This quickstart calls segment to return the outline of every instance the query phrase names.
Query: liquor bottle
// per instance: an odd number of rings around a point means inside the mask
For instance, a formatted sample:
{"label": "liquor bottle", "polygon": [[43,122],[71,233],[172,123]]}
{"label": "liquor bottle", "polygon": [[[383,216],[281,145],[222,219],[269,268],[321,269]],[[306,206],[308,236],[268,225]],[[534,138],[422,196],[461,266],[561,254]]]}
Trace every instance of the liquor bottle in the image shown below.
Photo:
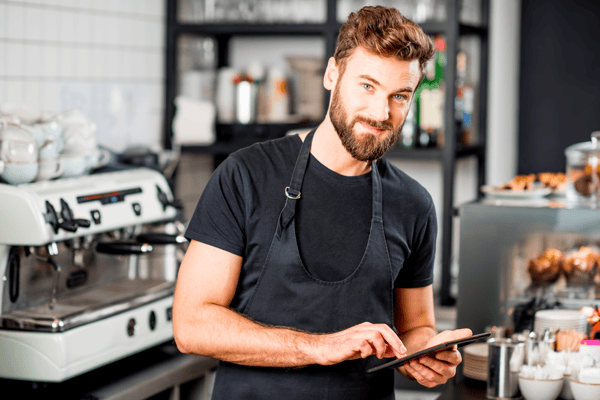
{"label": "liquor bottle", "polygon": [[416,118],[417,101],[415,97],[412,103],[404,123],[401,133],[400,137],[396,145],[401,148],[412,148],[416,146],[417,133],[418,129]]}
{"label": "liquor bottle", "polygon": [[467,56],[464,51],[460,51],[457,56],[457,90],[455,98],[455,113],[456,139],[457,143],[463,146],[467,146],[473,142],[473,129],[474,125],[473,116],[475,104],[475,91],[474,86],[468,83],[467,76]]}
{"label": "liquor bottle", "polygon": [[434,41],[437,52],[435,58],[429,61],[426,67],[425,76],[422,83],[417,91],[415,100],[417,104],[417,118],[419,130],[417,143],[419,147],[435,147],[438,142],[442,142],[444,131],[444,93],[445,89],[444,80],[444,75],[446,60],[445,52],[446,50],[446,42],[442,36],[436,34]]}

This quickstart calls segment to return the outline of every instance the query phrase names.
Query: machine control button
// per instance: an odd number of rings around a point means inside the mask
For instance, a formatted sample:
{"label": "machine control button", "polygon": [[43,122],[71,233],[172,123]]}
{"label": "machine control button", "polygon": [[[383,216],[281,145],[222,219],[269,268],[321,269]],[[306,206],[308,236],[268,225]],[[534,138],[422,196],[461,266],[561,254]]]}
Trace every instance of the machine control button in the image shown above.
{"label": "machine control button", "polygon": [[101,215],[99,210],[92,210],[90,211],[91,217],[92,219],[95,224],[98,225],[101,223]]}
{"label": "machine control button", "polygon": [[154,311],[151,311],[149,317],[149,325],[151,330],[154,330],[156,327],[157,322],[156,317],[156,315]]}
{"label": "machine control button", "polygon": [[50,202],[46,200],[45,202],[46,210],[46,214],[44,214],[45,221],[49,224],[50,224],[53,229],[54,233],[57,234],[60,226],[59,223],[59,217],[54,207]]}
{"label": "machine control button", "polygon": [[141,205],[138,203],[133,203],[132,206],[133,210],[137,217],[141,215]]}
{"label": "machine control button", "polygon": [[173,199],[175,200],[170,201],[168,198],[167,194],[164,192],[162,190],[158,185],[156,185],[157,191],[157,196],[159,201],[162,205],[163,211],[166,211],[166,208],[169,206],[173,207],[178,210],[183,210],[183,205],[181,201]]}
{"label": "machine control button", "polygon": [[74,218],[74,214],[68,204],[65,200],[61,198],[60,200],[61,206],[61,214],[62,220],[59,225],[61,229],[71,232],[76,232],[79,227],[89,228],[91,224],[89,220],[84,219]]}
{"label": "machine control button", "polygon": [[128,336],[133,337],[136,332],[136,322],[134,318],[131,318],[128,323],[127,326],[127,332]]}
{"label": "machine control button", "polygon": [[166,313],[167,321],[171,321],[173,316],[173,309],[174,308],[171,307],[167,308]]}

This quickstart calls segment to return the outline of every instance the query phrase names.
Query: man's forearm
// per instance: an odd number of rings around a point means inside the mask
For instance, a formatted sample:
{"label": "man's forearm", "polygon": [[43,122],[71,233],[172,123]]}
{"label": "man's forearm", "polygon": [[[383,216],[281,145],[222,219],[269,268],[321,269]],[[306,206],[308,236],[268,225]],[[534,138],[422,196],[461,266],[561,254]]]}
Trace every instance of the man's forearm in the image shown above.
{"label": "man's forearm", "polygon": [[199,354],[238,364],[253,366],[298,367],[314,364],[319,361],[311,350],[316,345],[315,335],[309,333],[287,328],[273,327],[262,325],[226,307],[213,304],[208,304],[201,307],[194,315],[193,321],[182,321],[174,324],[175,339],[179,349],[183,352]]}
{"label": "man's forearm", "polygon": [[174,309],[174,332],[177,345],[182,352],[199,354],[242,365],[273,367],[300,367],[313,364],[332,365],[347,360],[367,357],[374,355],[380,358],[393,357],[402,357],[406,355],[406,349],[396,334],[388,325],[365,322],[348,328],[343,331],[325,334],[305,332],[291,328],[267,326],[256,322],[226,307],[214,304],[205,304],[191,311]]}

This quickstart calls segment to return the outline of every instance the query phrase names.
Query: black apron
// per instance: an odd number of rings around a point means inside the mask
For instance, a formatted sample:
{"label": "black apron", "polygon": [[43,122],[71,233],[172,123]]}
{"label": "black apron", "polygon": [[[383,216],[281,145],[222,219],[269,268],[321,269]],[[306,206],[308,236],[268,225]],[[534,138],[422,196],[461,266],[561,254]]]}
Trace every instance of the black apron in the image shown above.
{"label": "black apron", "polygon": [[[393,283],[391,266],[384,234],[382,216],[382,193],[381,180],[376,165],[372,165],[373,212],[368,244],[360,263],[350,276],[342,280],[333,282],[319,280],[312,276],[303,265],[297,245],[294,217],[296,202],[301,200],[301,187],[309,157],[314,130],[305,138],[296,162],[290,186],[281,190],[287,197],[285,206],[281,212],[268,255],[251,298],[242,313],[260,322],[272,325],[292,327],[312,332],[330,333],[340,331],[364,322],[383,323],[393,326]],[[367,369],[384,361],[372,356],[365,359],[347,361],[331,366],[312,365],[301,368],[248,367],[225,362],[219,362],[212,400],[251,399],[279,399],[292,400],[337,399],[341,400],[358,399],[394,399],[393,388],[393,369],[385,369],[376,373],[366,374]],[[344,240],[342,232],[335,240]]]}

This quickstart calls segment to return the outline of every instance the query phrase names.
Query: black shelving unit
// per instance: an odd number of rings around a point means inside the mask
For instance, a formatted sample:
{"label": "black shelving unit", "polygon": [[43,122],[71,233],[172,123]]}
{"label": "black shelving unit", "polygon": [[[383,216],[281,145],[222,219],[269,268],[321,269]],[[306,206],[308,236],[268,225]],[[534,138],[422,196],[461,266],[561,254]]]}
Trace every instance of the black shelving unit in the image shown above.
{"label": "black shelving unit", "polygon": [[[429,34],[442,34],[447,42],[446,54],[447,60],[445,75],[446,86],[444,118],[445,138],[443,147],[422,149],[391,149],[385,157],[415,160],[430,160],[434,162],[441,162],[443,174],[443,205],[440,238],[442,242],[442,269],[440,299],[441,305],[453,305],[455,300],[451,295],[452,234],[453,230],[455,171],[457,159],[474,156],[477,160],[478,188],[485,184],[486,158],[488,49],[489,0],[481,0],[481,24],[477,26],[464,24],[459,21],[460,0],[446,0],[447,19],[441,22],[426,22],[419,25]],[[273,24],[253,23],[180,23],[177,19],[177,0],[167,0],[166,77],[164,143],[165,148],[171,148],[172,129],[171,124],[175,114],[174,101],[177,89],[177,41],[183,35],[211,36],[216,39],[218,59],[217,67],[229,66],[228,49],[230,39],[237,36],[276,36],[285,35],[322,37],[325,42],[325,52],[323,56],[325,63],[334,52],[338,33],[341,25],[337,20],[337,0],[326,0],[327,11],[325,23],[307,24],[277,23]],[[479,62],[480,79],[479,86],[479,100],[477,105],[478,121],[478,141],[476,145],[468,147],[459,146],[455,140],[456,135],[454,99],[456,91],[456,69],[459,39],[464,36],[475,36],[479,38],[481,55]],[[282,136],[291,129],[314,126],[320,121],[300,123],[270,124],[216,124],[217,140],[215,144],[207,146],[185,146],[181,151],[212,154],[216,164],[233,151],[259,141]],[[235,132],[244,129],[246,139],[238,140]],[[325,96],[324,110],[327,109],[329,96]]]}

